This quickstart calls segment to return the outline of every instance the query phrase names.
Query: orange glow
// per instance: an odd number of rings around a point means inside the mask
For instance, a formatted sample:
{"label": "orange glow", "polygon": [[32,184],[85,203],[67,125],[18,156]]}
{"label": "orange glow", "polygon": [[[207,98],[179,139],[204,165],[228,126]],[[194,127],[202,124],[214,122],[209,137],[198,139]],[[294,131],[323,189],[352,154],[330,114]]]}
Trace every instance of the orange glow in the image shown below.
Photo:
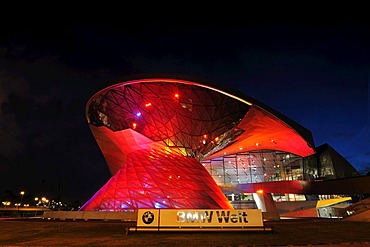
{"label": "orange glow", "polygon": [[263,194],[264,191],[261,189],[260,189],[256,191],[256,193],[261,194]]}
{"label": "orange glow", "polygon": [[179,94],[175,94],[175,96],[174,94],[175,98],[179,98]]}
{"label": "orange glow", "polygon": [[207,157],[207,159],[211,159],[219,157],[225,152],[229,154],[235,153],[239,147],[243,147],[243,151],[268,150],[276,150],[283,151],[304,157],[315,153],[314,149],[308,145],[308,142],[291,127],[276,117],[260,108],[252,107],[246,116],[238,126],[245,131],[237,138],[237,141],[221,150]]}
{"label": "orange glow", "polygon": [[204,134],[203,138],[204,137],[206,140],[208,138],[207,134]]}
{"label": "orange glow", "polygon": [[215,141],[218,141],[219,139],[219,137],[217,137],[216,136]]}
{"label": "orange glow", "polygon": [[148,103],[144,105],[147,107],[152,105],[150,104],[152,103]]}
{"label": "orange glow", "polygon": [[134,123],[132,125],[133,129],[136,129],[137,125],[138,124]]}

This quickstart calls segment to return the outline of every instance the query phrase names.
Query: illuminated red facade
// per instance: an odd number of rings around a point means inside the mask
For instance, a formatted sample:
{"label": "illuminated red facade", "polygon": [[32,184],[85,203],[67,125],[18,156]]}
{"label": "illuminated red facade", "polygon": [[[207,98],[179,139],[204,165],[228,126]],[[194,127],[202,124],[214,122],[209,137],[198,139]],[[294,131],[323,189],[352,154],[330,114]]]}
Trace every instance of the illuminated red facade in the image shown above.
{"label": "illuminated red facade", "polygon": [[102,90],[93,96],[87,104],[87,119],[93,134],[108,164],[112,177],[80,210],[119,211],[128,211],[143,208],[215,208],[232,209],[231,205],[212,176],[211,167],[207,170],[203,161],[222,158],[227,155],[235,155],[243,152],[273,150],[289,153],[303,158],[315,153],[310,132],[284,116],[251,98],[230,93],[212,86],[185,80],[162,78],[154,78],[129,81],[116,84]]}

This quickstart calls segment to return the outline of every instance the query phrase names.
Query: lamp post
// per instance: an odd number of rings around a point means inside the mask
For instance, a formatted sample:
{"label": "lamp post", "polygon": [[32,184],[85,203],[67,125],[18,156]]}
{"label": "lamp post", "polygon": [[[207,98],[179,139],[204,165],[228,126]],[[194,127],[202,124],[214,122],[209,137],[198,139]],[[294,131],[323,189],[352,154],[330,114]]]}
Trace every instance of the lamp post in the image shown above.
{"label": "lamp post", "polygon": [[49,201],[50,200],[45,197],[42,197],[41,199],[43,207],[49,207],[45,205],[48,205]]}
{"label": "lamp post", "polygon": [[26,192],[22,191],[20,193],[21,196],[20,205],[22,205],[23,197],[25,193]]}
{"label": "lamp post", "polygon": [[19,216],[19,207],[21,206],[23,199],[23,197],[25,193],[24,191],[20,191],[21,199],[20,198],[20,203],[16,204],[17,206],[17,210]]}

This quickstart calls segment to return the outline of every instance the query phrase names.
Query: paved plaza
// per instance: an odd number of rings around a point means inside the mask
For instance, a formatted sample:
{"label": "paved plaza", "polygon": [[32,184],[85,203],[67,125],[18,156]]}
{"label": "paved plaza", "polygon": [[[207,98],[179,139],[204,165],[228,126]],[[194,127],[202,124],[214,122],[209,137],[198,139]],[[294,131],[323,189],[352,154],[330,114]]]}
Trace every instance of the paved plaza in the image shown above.
{"label": "paved plaza", "polygon": [[32,220],[0,220],[0,246],[370,246],[370,222],[359,222],[343,221],[335,219],[326,219],[282,220],[274,222],[265,222],[266,226],[270,226],[274,228],[274,232],[160,232],[131,232],[126,236],[123,222],[90,221],[52,221],[37,219]]}

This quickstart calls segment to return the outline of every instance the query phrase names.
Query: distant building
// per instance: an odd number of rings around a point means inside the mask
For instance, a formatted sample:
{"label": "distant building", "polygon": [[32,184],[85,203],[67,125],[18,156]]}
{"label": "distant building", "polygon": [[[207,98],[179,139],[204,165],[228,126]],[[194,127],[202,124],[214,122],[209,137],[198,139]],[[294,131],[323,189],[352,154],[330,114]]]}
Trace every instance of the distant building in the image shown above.
{"label": "distant building", "polygon": [[165,78],[147,78],[121,82],[101,90],[91,97],[87,104],[86,113],[89,126],[108,164],[112,177],[81,209],[97,211],[135,211],[141,208],[217,208],[230,209],[236,206],[236,202],[243,202],[256,201],[252,194],[256,194],[259,185],[272,190],[266,192],[275,200],[304,200],[305,196],[298,193],[290,193],[290,189],[273,185],[284,183],[293,186],[289,181],[311,181],[359,176],[358,171],[328,144],[315,147],[311,132],[282,114],[250,97],[218,86],[188,80]]}

